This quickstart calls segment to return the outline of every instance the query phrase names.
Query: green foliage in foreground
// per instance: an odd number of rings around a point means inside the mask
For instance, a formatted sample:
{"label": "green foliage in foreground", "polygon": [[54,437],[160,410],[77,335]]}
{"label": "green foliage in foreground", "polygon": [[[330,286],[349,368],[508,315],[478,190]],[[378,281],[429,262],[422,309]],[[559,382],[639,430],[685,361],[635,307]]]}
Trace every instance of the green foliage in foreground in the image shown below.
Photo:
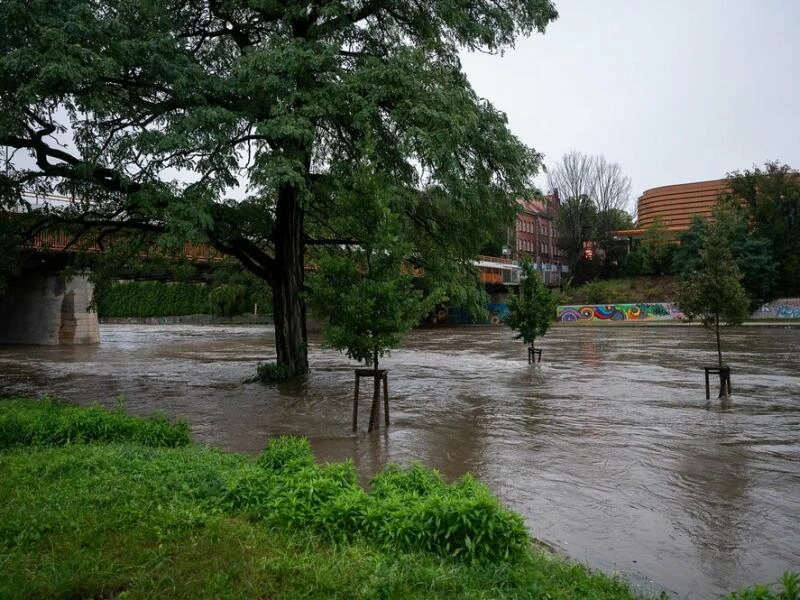
{"label": "green foliage in foreground", "polygon": [[120,409],[109,411],[99,406],[81,407],[68,404],[46,396],[42,401],[32,402],[22,399],[11,399],[0,401],[0,449],[18,446],[40,445],[51,446],[79,443],[127,441],[148,446],[173,447],[184,446],[190,443],[189,426],[184,422],[170,423],[162,414],[146,418],[128,416]]}
{"label": "green foliage in foreground", "polygon": [[229,489],[223,501],[225,508],[244,512],[252,518],[275,526],[312,530],[336,543],[365,539],[389,551],[426,551],[446,557],[487,562],[495,562],[524,554],[531,542],[521,517],[504,509],[485,487],[468,475],[449,486],[436,474],[417,464],[406,470],[391,466],[376,476],[368,494],[359,484],[356,470],[351,463],[317,465],[306,441],[289,438],[280,438],[272,441],[258,462],[261,469],[247,473]]}
{"label": "green foliage in foreground", "polygon": [[786,572],[780,579],[777,585],[771,586],[763,584],[759,584],[733,593],[727,597],[727,600],[800,600],[800,574]]}
{"label": "green foliage in foreground", "polygon": [[[306,440],[284,438],[273,441],[258,460],[191,445],[177,448],[155,448],[132,443],[17,446],[0,450],[0,598],[151,597],[188,598],[568,598],[625,599],[634,597],[624,582],[563,561],[530,545],[519,517],[504,510],[482,485],[469,478],[448,486],[436,473],[419,466],[388,469],[376,477],[368,494],[359,486],[351,463],[316,465]],[[39,413],[39,402],[0,401],[6,414]]]}

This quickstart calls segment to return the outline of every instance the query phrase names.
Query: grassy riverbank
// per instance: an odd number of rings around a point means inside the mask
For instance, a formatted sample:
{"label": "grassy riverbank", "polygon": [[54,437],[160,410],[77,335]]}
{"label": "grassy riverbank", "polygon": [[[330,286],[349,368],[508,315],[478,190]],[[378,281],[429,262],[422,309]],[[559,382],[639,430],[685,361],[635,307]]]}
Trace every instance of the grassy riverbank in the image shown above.
{"label": "grassy riverbank", "polygon": [[125,598],[446,598],[632,598],[625,583],[571,564],[531,545],[520,517],[503,509],[482,485],[468,477],[450,486],[424,468],[388,469],[375,478],[368,493],[360,487],[352,464],[317,465],[304,439],[275,440],[258,460],[191,445],[185,425],[128,417],[119,412],[18,399],[0,401],[0,598],[112,597],[124,593]]}
{"label": "grassy riverbank", "polygon": [[273,440],[258,460],[192,445],[185,424],[172,424],[161,418],[143,420],[97,407],[74,407],[50,400],[0,399],[0,597],[5,598],[544,598],[628,599],[635,596],[624,582],[565,561],[533,545],[519,517],[501,507],[484,486],[468,477],[449,485],[421,465],[407,469],[389,468],[375,477],[367,491],[360,487],[352,464],[316,464],[306,440],[292,437]]}

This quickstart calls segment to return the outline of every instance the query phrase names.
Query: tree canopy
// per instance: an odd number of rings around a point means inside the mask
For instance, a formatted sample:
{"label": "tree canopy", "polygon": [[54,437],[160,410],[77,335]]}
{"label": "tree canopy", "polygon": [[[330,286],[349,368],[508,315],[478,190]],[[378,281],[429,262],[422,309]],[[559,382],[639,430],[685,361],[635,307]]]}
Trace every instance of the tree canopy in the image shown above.
{"label": "tree canopy", "polygon": [[519,295],[510,295],[508,301],[510,312],[505,321],[512,329],[518,332],[515,339],[521,339],[533,349],[536,337],[543,337],[551,326],[555,316],[555,301],[551,292],[546,286],[530,261],[523,261],[522,268]]}
{"label": "tree canopy", "polygon": [[[719,228],[719,235],[730,251],[732,258],[742,277],[741,282],[750,300],[750,311],[754,310],[761,304],[775,297],[777,286],[778,269],[772,251],[770,241],[749,231],[748,221],[743,208],[737,204],[722,203],[713,210],[713,220]],[[680,244],[675,248],[673,260],[676,273],[687,276],[702,269],[703,256],[702,251],[707,235],[708,222],[699,215],[695,215],[689,229],[679,235]]]}
{"label": "tree canopy", "polygon": [[403,219],[402,236],[412,245],[414,260],[455,299],[469,299],[473,276],[468,262],[486,240],[486,234],[512,218],[516,197],[526,197],[542,157],[511,134],[505,115],[474,92],[461,69],[458,53],[461,49],[500,52],[520,37],[543,29],[557,14],[550,0],[474,0],[468,3],[365,0],[273,3],[250,0],[57,0],[5,0],[0,6],[0,144],[12,154],[0,181],[0,197],[5,205],[19,202],[22,192],[67,194],[77,200],[59,219],[99,229],[102,237],[126,227],[160,235],[177,245],[187,238],[207,241],[268,282],[273,290],[277,360],[294,373],[307,370],[305,307],[302,298],[306,252],[315,246],[358,246],[367,205],[377,196],[381,207]]}
{"label": "tree canopy", "polygon": [[559,238],[559,244],[566,253],[567,263],[571,274],[575,275],[584,252],[584,242],[594,240],[597,230],[597,210],[595,205],[588,196],[571,197],[562,201],[556,218],[556,226]]}
{"label": "tree canopy", "polygon": [[[776,162],[768,162],[763,169],[755,166],[752,170],[736,171],[728,176],[729,193],[723,196],[722,201],[744,209],[744,219],[749,223],[753,240],[757,240],[771,252],[778,270],[774,293],[789,296],[800,295],[800,200],[800,176],[790,166]],[[763,256],[763,249],[755,249]]]}
{"label": "tree canopy", "polygon": [[[575,222],[570,225],[563,223],[562,231],[587,229],[593,235],[580,241],[594,241],[607,253],[613,253],[613,239],[612,232],[621,229],[632,228],[632,219],[627,211],[630,195],[630,178],[625,176],[619,163],[609,161],[602,155],[591,155],[573,150],[562,156],[560,161],[548,169],[547,178],[550,189],[557,190],[564,201],[582,198],[590,200],[595,209],[592,215],[585,211],[577,212],[571,208],[561,221]],[[568,244],[568,253],[575,244],[569,239]],[[609,256],[610,261],[618,258]]]}

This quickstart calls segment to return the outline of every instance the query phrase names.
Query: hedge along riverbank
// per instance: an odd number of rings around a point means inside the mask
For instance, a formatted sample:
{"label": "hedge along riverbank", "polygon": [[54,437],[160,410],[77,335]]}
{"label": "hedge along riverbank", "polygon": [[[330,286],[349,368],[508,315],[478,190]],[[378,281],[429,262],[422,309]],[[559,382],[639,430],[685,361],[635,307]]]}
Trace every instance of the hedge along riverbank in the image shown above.
{"label": "hedge along riverbank", "polygon": [[209,296],[210,290],[206,284],[199,283],[142,281],[119,282],[115,281],[97,287],[95,291],[95,301],[99,317],[149,317],[203,314],[211,314],[212,308]]}
{"label": "hedge along riverbank", "polygon": [[200,283],[149,281],[105,281],[97,284],[95,290],[95,302],[99,318],[137,318],[169,317],[191,315],[209,315],[224,317],[253,313],[257,306],[262,315],[271,313],[270,297],[263,282],[259,282],[248,276],[239,276],[239,281]]}

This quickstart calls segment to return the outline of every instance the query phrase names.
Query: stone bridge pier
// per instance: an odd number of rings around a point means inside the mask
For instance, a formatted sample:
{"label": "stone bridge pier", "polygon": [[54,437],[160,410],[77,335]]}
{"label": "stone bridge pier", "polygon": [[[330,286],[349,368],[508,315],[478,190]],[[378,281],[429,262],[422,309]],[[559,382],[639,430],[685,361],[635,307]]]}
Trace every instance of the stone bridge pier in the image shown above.
{"label": "stone bridge pier", "polygon": [[66,345],[71,344],[93,344],[99,342],[99,327],[97,313],[89,309],[93,296],[93,287],[88,278],[88,273],[76,273],[67,277],[64,272],[49,270],[23,270],[20,274],[9,278],[7,292],[4,297],[0,297],[0,344]]}

